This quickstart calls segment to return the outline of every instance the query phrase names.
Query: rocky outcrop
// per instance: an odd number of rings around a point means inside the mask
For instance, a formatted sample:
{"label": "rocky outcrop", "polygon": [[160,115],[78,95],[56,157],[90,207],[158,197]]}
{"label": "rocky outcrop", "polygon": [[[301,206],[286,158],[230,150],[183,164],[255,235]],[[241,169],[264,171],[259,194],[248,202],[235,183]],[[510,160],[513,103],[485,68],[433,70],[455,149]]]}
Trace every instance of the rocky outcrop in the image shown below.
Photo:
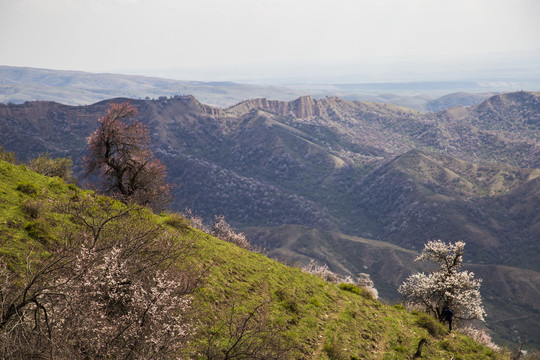
{"label": "rocky outcrop", "polygon": [[227,109],[227,112],[231,114],[240,115],[247,113],[252,110],[255,109],[261,110],[284,116],[291,115],[299,119],[304,119],[316,116],[326,116],[328,113],[326,104],[321,101],[314,100],[311,96],[304,96],[295,100],[287,102],[286,101],[268,100],[263,98],[248,100]]}

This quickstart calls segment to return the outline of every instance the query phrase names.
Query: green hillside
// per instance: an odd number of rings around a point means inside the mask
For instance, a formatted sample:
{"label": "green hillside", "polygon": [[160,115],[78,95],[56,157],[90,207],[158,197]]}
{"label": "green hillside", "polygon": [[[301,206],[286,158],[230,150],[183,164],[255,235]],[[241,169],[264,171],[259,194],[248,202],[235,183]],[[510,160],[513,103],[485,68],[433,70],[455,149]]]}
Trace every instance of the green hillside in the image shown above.
{"label": "green hillside", "polygon": [[[466,262],[472,265],[514,267],[515,272],[503,268],[484,272],[483,292],[501,296],[485,297],[486,307],[492,309],[487,325],[509,343],[539,346],[538,304],[539,262],[540,196],[539,143],[540,95],[529,92],[496,95],[480,105],[425,114],[395,106],[330,98],[317,100],[305,96],[289,102],[253,99],[225,109],[204,105],[192,96],[178,96],[156,100],[131,100],[140,113],[136,116],[150,128],[154,153],[167,166],[168,182],[174,185],[174,197],[171,208],[178,212],[188,207],[206,221],[223,214],[233,227],[245,231],[255,229],[256,235],[248,234],[250,239],[287,263],[314,258],[342,275],[370,272],[382,298],[396,300],[396,288],[412,271],[410,253],[378,247],[372,251],[366,244],[343,236],[384,241],[415,252],[427,241],[437,239],[452,242],[462,240],[467,243]],[[25,161],[44,153],[73,159],[76,175],[82,174],[82,156],[86,150],[86,137],[92,132],[111,101],[123,102],[128,99],[118,99],[87,106],[68,106],[50,102],[31,102],[19,105],[0,105],[0,143],[6,150],[15,152],[19,160]],[[280,231],[296,225],[295,231]],[[519,285],[499,287],[499,283]]]}
{"label": "green hillside", "polygon": [[[238,324],[245,324],[244,341],[239,346],[262,346],[263,358],[302,359],[409,359],[416,351],[419,341],[423,338],[428,340],[422,357],[432,359],[503,359],[508,358],[456,332],[447,336],[437,323],[420,314],[410,313],[398,306],[383,305],[362,289],[354,286],[339,286],[325,282],[320,278],[275,262],[260,254],[247,251],[188,227],[182,218],[174,214],[153,215],[148,210],[139,209],[128,218],[141,219],[148,226],[158,226],[174,234],[176,241],[189,243],[193,247],[190,256],[182,258],[183,264],[175,263],[178,268],[186,267],[204,269],[203,280],[194,293],[191,309],[184,317],[192,319],[193,328],[191,340],[184,349],[184,358],[226,358],[221,349],[226,349],[236,337],[228,331]],[[75,208],[88,198],[109,214],[125,211],[126,206],[66,184],[60,179],[37,175],[26,168],[0,161],[0,259],[23,283],[25,266],[31,261],[37,267],[63,245],[66,230],[71,234],[83,231],[84,225],[72,214],[61,209]],[[111,218],[110,222],[102,224],[101,228],[105,237],[118,220]],[[138,224],[125,223],[126,231]],[[79,207],[90,214],[94,209]],[[2,308],[2,320],[8,310]],[[88,221],[98,219],[90,216]]]}

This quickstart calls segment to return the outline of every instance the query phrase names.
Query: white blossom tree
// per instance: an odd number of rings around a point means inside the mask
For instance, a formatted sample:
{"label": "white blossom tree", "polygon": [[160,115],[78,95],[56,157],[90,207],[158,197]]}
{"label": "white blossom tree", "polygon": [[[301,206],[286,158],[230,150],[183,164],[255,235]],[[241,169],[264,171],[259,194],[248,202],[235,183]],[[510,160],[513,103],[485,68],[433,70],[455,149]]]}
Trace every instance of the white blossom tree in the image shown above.
{"label": "white blossom tree", "polygon": [[216,217],[210,233],[211,235],[220,239],[234,244],[245,249],[250,250],[252,249],[251,245],[247,239],[244,233],[236,233],[226,221],[223,215]]}
{"label": "white blossom tree", "polygon": [[182,314],[190,308],[191,298],[185,295],[183,280],[171,276],[162,270],[142,271],[136,259],[128,253],[132,250],[127,247],[114,247],[105,251],[98,251],[83,246],[75,258],[72,265],[75,275],[58,277],[54,295],[50,293],[44,303],[49,310],[50,326],[53,333],[52,340],[56,340],[55,352],[74,359],[83,358],[147,359],[174,356],[185,344],[185,340],[192,330],[191,325],[182,319]]}
{"label": "white blossom tree", "polygon": [[485,313],[479,289],[482,279],[474,279],[474,273],[462,270],[465,242],[459,241],[454,244],[447,244],[438,240],[428,242],[420,255],[414,261],[428,261],[436,263],[439,267],[429,274],[417,273],[408,277],[398,290],[403,295],[405,303],[409,306],[419,308],[434,315],[439,319],[443,320],[443,310],[447,308],[452,309],[455,320],[484,320]]}
{"label": "white blossom tree", "polygon": [[[125,206],[108,198],[98,197],[91,193],[77,191],[68,199],[43,203],[55,216],[67,215],[70,221],[54,231],[59,241],[42,254],[28,253],[22,271],[15,271],[9,267],[5,257],[0,257],[0,359],[166,359],[181,356],[188,341],[195,331],[195,324],[190,320],[191,294],[197,287],[203,275],[188,259],[194,246],[192,240],[155,223],[147,211],[135,205]],[[10,241],[14,236],[0,232],[0,244]]]}

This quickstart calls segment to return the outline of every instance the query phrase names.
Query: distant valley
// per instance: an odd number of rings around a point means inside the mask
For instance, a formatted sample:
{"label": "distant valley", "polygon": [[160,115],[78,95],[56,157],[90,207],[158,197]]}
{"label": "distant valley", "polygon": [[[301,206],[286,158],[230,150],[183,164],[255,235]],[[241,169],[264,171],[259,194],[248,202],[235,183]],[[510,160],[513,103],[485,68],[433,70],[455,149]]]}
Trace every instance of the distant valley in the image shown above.
{"label": "distant valley", "polygon": [[137,99],[157,99],[163,96],[167,97],[188,94],[195,96],[200,102],[217,107],[226,107],[234,105],[246,99],[259,97],[285,101],[291,100],[310,93],[316,98],[323,98],[327,96],[335,96],[350,100],[372,101],[403,106],[426,112],[437,111],[456,106],[469,106],[477,104],[494,94],[494,88],[473,83],[451,82],[358,83],[339,83],[296,85],[269,85],[247,84],[227,81],[211,82],[175,80],[161,77],[152,77],[132,75],[106,74],[97,74],[75,71],[65,71],[7,66],[0,66],[0,103],[18,103],[36,100],[53,101],[68,105],[87,105],[111,98],[122,97]]}
{"label": "distant valley", "polygon": [[[397,301],[396,287],[410,272],[420,268],[411,260],[426,241],[440,238],[446,241],[465,240],[469,267],[484,278],[483,292],[488,312],[488,326],[507,340],[535,343],[539,338],[540,284],[540,170],[540,93],[517,92],[493,96],[474,106],[449,108],[438,112],[425,113],[398,105],[355,101],[334,97],[314,98],[308,95],[289,101],[250,99],[228,107],[207,106],[192,96],[173,96],[150,100],[132,100],[139,111],[138,118],[150,126],[155,154],[167,165],[170,182],[175,184],[173,208],[180,211],[188,207],[208,221],[222,213],[232,225],[245,231],[254,242],[285,262],[302,264],[311,259],[328,264],[335,271],[348,274],[370,272],[383,298]],[[85,150],[85,137],[92,131],[111,100],[85,106],[70,106],[46,101],[0,105],[0,145],[10,151],[15,151],[22,161],[45,151],[54,156],[71,156],[80,170],[80,160]]]}

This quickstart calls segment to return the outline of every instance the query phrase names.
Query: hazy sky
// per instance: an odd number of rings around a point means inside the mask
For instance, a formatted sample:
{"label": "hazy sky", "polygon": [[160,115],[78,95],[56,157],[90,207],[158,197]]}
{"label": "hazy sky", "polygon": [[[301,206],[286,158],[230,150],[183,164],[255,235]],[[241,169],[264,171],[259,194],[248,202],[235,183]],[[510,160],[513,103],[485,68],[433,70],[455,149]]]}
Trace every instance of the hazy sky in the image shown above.
{"label": "hazy sky", "polygon": [[233,65],[253,63],[334,61],[409,56],[443,56],[491,53],[540,49],[540,1],[535,0],[242,0],[0,0],[0,65],[26,66],[99,72],[112,71]]}

